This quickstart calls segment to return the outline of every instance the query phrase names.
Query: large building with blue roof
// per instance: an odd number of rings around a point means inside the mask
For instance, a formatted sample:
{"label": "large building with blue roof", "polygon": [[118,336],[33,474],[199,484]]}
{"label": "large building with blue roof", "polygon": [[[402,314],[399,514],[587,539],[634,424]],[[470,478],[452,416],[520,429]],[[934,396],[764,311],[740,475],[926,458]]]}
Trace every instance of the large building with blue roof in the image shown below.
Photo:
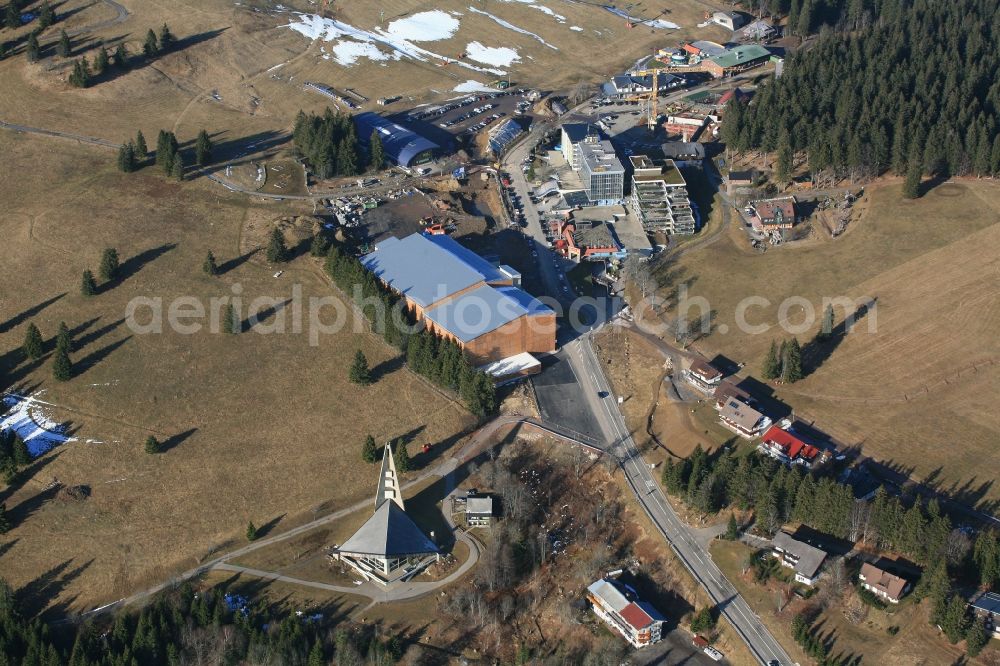
{"label": "large building with blue roof", "polygon": [[454,340],[462,348],[473,363],[484,365],[526,353],[546,353],[555,351],[556,320],[554,311],[520,288],[520,275],[508,266],[495,266],[446,235],[426,235],[418,233],[402,238],[391,237],[379,243],[374,251],[363,258],[361,263],[384,284],[403,297],[411,313],[437,335]]}
{"label": "large building with blue roof", "polygon": [[353,116],[358,134],[362,142],[368,142],[373,132],[377,132],[381,139],[385,155],[389,160],[402,167],[408,167],[425,163],[431,161],[440,148],[435,142],[374,112],[364,112]]}

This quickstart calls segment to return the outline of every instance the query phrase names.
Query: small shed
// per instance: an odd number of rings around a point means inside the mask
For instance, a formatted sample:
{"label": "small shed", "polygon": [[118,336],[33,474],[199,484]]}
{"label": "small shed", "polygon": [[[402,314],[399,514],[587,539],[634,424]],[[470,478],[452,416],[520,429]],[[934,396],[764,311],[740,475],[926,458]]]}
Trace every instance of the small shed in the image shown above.
{"label": "small shed", "polygon": [[466,522],[468,526],[491,526],[493,518],[493,508],[494,502],[492,497],[488,495],[471,495],[467,496],[465,513],[466,517]]}

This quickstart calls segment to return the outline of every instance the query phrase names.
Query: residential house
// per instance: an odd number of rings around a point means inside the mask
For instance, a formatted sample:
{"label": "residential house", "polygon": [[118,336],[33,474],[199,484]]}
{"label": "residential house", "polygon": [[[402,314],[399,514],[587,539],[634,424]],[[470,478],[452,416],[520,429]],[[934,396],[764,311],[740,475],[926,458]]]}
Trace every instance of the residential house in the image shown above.
{"label": "residential house", "polygon": [[905,579],[890,573],[872,564],[866,562],[862,566],[858,576],[859,581],[864,588],[893,604],[898,603],[903,595],[910,589],[910,583]]}
{"label": "residential house", "polygon": [[748,203],[746,209],[753,227],[757,231],[767,233],[784,229],[791,229],[796,222],[795,197],[784,197],[775,199],[754,201]]}
{"label": "residential house", "polygon": [[491,496],[483,494],[469,494],[466,499],[466,506],[465,513],[467,526],[489,526],[492,524],[494,512],[494,502]]}
{"label": "residential house", "polygon": [[687,370],[683,371],[682,375],[687,381],[698,389],[707,394],[714,394],[722,379],[722,373],[706,361],[699,359],[695,359]]}
{"label": "residential house", "polygon": [[970,606],[975,616],[986,623],[988,630],[992,632],[993,637],[1000,639],[1000,593],[986,591],[980,594],[971,601]]}
{"label": "residential house", "polygon": [[821,451],[817,448],[806,443],[790,431],[772,425],[764,434],[758,447],[758,451],[773,458],[786,465],[799,465],[807,469],[811,468],[819,459]]}
{"label": "residential house", "polygon": [[[601,89],[602,96],[609,99],[622,99],[631,97],[635,95],[650,94],[653,90],[653,78],[652,74],[642,75],[627,73],[612,77],[609,82],[602,84]],[[658,78],[656,82],[658,94],[663,95],[670,89],[675,88],[683,84],[683,79],[667,72],[657,72]]]}
{"label": "residential house", "polygon": [[753,400],[748,392],[741,388],[732,379],[722,379],[714,392],[715,408],[718,411],[724,407],[730,398],[734,398],[746,404],[752,404]]}
{"label": "residential house", "polygon": [[772,540],[772,555],[780,560],[783,566],[794,569],[796,581],[809,586],[813,585],[819,577],[819,570],[826,557],[826,552],[807,543],[800,541],[783,531],[779,531]]}
{"label": "residential house", "polygon": [[719,411],[720,421],[726,427],[742,437],[749,439],[757,437],[771,424],[771,419],[747,404],[735,398],[728,398]]}
{"label": "residential house", "polygon": [[663,626],[667,620],[650,604],[638,600],[635,592],[616,580],[604,578],[591,584],[587,589],[587,599],[591,604],[593,612],[610,627],[621,635],[635,648],[641,648],[659,641],[662,637]]}

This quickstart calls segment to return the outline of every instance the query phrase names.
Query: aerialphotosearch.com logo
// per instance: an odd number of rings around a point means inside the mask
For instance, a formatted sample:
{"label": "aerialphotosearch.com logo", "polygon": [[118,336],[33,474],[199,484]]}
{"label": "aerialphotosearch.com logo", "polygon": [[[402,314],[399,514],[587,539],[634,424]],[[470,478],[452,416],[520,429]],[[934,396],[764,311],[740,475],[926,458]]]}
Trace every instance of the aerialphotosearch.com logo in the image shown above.
{"label": "aerialphotosearch.com logo", "polygon": [[[186,295],[167,299],[157,296],[136,296],[126,304],[125,325],[136,335],[163,334],[165,330],[183,335],[251,332],[260,335],[286,334],[307,335],[309,346],[318,346],[323,336],[335,335],[349,327],[353,334],[373,329],[381,333],[390,325],[405,336],[425,329],[425,319],[431,315],[441,329],[481,334],[490,332],[500,325],[520,319],[530,333],[552,333],[554,318],[522,315],[553,314],[576,333],[587,332],[606,315],[620,311],[622,303],[618,297],[577,297],[567,304],[549,296],[536,299],[543,307],[493,295],[480,296],[472,292],[455,296],[442,285],[424,301],[432,304],[423,317],[414,318],[402,297],[390,308],[378,296],[366,296],[360,283],[353,286],[350,303],[334,294],[304,298],[302,284],[294,283],[289,296],[244,296],[243,284],[232,284],[229,294],[205,299]],[[775,325],[792,336],[812,331],[819,317],[825,333],[848,333],[861,318],[866,319],[868,334],[877,332],[875,299],[841,297],[821,298],[817,309],[813,301],[800,296],[787,297],[777,305],[776,324],[765,323],[772,301],[760,295],[744,297],[735,307],[732,320],[742,334],[759,335],[771,331]],[[715,333],[728,334],[729,324],[716,324],[719,315],[704,296],[690,296],[687,284],[681,284],[674,300],[651,294],[634,305],[636,326],[657,336],[672,335],[677,341],[688,342]],[[838,325],[823,315],[830,309],[838,313]]]}

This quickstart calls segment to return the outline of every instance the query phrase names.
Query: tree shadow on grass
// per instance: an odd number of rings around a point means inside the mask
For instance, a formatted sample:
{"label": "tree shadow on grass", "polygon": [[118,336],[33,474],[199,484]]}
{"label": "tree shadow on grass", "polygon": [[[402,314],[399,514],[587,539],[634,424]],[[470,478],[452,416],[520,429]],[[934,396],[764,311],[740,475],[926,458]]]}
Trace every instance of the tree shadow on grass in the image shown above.
{"label": "tree shadow on grass", "polygon": [[157,247],[151,248],[131,257],[121,264],[118,271],[118,275],[114,282],[117,284],[122,282],[133,276],[141,270],[144,266],[158,258],[164,254],[176,248],[176,243],[169,243]]}
{"label": "tree shadow on grass", "polygon": [[251,314],[246,319],[240,323],[240,332],[247,332],[252,330],[259,324],[263,324],[283,311],[285,307],[292,303],[291,298],[284,301],[280,302]]}
{"label": "tree shadow on grass", "polygon": [[856,311],[834,326],[826,338],[815,337],[804,346],[802,352],[802,363],[803,375],[807,377],[816,371],[828,360],[850,332],[851,328],[865,318],[872,309],[876,307],[877,299],[873,298],[857,307]]}
{"label": "tree shadow on grass", "polygon": [[0,334],[4,334],[33,317],[36,316],[49,306],[66,296],[66,292],[63,293],[39,303],[31,307],[12,317],[0,325]]}
{"label": "tree shadow on grass", "polygon": [[[28,617],[37,616],[59,596],[65,588],[89,568],[93,561],[91,560],[78,567],[72,569],[68,568],[74,562],[71,558],[50,569],[18,590],[16,594],[22,608]],[[60,607],[65,607],[69,603],[65,601],[60,604]]]}
{"label": "tree shadow on grass", "polygon": [[[85,335],[78,337],[71,333],[71,337],[73,337],[73,349],[79,351],[121,326],[126,320],[122,318],[99,328],[94,329]],[[99,316],[87,323],[88,327],[99,320]]]}
{"label": "tree shadow on grass", "polygon": [[160,444],[160,452],[166,452],[176,447],[188,439],[199,430],[196,428],[191,428],[187,430],[169,437]]}
{"label": "tree shadow on grass", "polygon": [[257,528],[257,537],[260,538],[264,537],[270,534],[277,525],[283,520],[287,513],[283,513]]}
{"label": "tree shadow on grass", "polygon": [[371,378],[373,382],[377,382],[388,375],[402,368],[405,360],[402,354],[397,355],[377,365],[371,369]]}
{"label": "tree shadow on grass", "polygon": [[14,547],[18,543],[19,539],[15,538],[0,545],[0,557],[1,557]]}
{"label": "tree shadow on grass", "polygon": [[223,275],[238,268],[259,252],[259,249],[254,249],[246,253],[233,259],[227,261],[218,266],[217,275]]}
{"label": "tree shadow on grass", "polygon": [[109,344],[87,355],[77,362],[73,364],[73,376],[77,377],[85,373],[107,357],[130,340],[133,337],[130,335],[118,341]]}

